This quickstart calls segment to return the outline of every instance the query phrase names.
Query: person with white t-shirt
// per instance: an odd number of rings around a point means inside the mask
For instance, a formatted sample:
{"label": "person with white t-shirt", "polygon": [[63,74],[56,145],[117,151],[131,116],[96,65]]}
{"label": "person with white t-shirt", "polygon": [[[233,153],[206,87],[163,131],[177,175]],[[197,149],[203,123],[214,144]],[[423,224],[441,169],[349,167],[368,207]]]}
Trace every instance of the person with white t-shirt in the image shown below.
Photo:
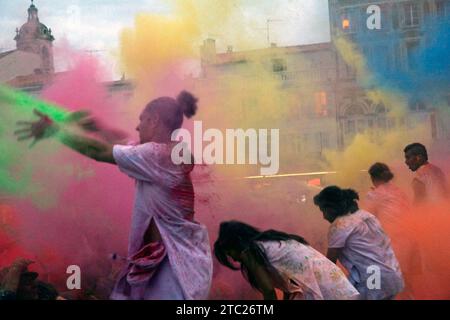
{"label": "person with white t-shirt", "polygon": [[404,289],[404,282],[400,267],[391,245],[391,241],[384,231],[376,217],[369,212],[359,209],[357,201],[360,197],[353,189],[342,189],[336,186],[331,186],[324,189],[314,197],[314,202],[321,210],[325,220],[331,223],[328,235],[328,248],[327,257],[334,262],[339,261],[348,271],[350,281],[359,292],[361,299],[374,300],[392,299]]}

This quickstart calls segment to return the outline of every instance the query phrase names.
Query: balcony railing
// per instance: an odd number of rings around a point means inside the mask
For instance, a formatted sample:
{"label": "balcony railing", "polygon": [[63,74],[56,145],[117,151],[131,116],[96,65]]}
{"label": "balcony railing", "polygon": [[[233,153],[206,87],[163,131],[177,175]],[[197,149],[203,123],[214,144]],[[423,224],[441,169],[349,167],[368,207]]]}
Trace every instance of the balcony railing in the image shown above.
{"label": "balcony railing", "polygon": [[336,80],[336,70],[333,68],[325,68],[327,69],[322,69],[315,71],[310,70],[300,71],[288,71],[278,72],[274,73],[274,77],[280,80],[290,82],[294,82],[298,80],[306,80],[310,82],[330,82]]}

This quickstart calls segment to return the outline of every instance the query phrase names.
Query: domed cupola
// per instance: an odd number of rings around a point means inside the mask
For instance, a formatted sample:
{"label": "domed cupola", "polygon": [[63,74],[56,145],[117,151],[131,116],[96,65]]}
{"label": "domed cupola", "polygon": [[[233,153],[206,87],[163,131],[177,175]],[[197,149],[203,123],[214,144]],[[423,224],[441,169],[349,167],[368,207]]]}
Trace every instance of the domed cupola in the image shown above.
{"label": "domed cupola", "polygon": [[34,0],[31,0],[31,4],[28,10],[28,22],[33,21],[39,21],[38,16],[38,10],[34,4]]}
{"label": "domed cupola", "polygon": [[28,21],[16,30],[16,35],[14,39],[16,42],[16,46],[18,50],[37,54],[41,56],[43,62],[42,68],[44,72],[53,72],[53,62],[52,43],[55,39],[52,34],[52,30],[39,21],[38,10],[34,4],[34,0],[31,0],[31,4],[28,10]]}
{"label": "domed cupola", "polygon": [[50,41],[54,41],[55,40],[50,29],[45,25],[39,21],[38,12],[38,8],[34,5],[33,0],[28,10],[28,20],[20,29],[16,30],[16,37],[13,39],[18,42],[21,40],[37,39],[37,38]]}

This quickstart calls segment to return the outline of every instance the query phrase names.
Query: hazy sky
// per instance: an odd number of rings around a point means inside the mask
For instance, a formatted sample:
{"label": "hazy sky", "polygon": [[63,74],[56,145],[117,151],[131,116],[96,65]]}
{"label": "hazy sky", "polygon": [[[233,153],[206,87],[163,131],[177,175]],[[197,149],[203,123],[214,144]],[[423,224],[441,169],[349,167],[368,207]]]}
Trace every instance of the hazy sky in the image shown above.
{"label": "hazy sky", "polygon": [[[96,54],[106,57],[110,55],[118,45],[118,37],[122,29],[128,26],[132,26],[135,15],[141,12],[170,13],[171,7],[163,0],[36,0],[35,4],[39,10],[40,21],[50,27],[56,39],[54,46],[65,39],[74,48],[82,50],[99,50]],[[267,46],[266,19],[278,20],[270,23],[270,41],[282,46],[329,41],[328,0],[242,0],[243,5],[240,9],[244,16],[251,20],[253,25],[259,25],[255,33],[260,36],[261,47]],[[0,0],[0,52],[15,48],[14,36],[16,27],[20,27],[27,20],[27,9],[30,4],[30,0]],[[210,36],[217,39],[220,47],[220,35],[214,34]],[[223,43],[222,48],[234,43]]]}

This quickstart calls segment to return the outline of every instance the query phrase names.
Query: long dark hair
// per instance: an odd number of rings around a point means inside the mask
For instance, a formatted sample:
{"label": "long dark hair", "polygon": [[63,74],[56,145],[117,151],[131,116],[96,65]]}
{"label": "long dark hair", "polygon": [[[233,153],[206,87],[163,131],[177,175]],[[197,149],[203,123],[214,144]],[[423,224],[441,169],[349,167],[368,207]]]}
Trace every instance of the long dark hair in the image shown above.
{"label": "long dark hair", "polygon": [[322,208],[332,208],[334,213],[335,217],[345,215],[349,213],[353,213],[359,210],[359,207],[357,201],[359,197],[358,193],[352,189],[342,189],[336,186],[330,186],[325,188],[318,194],[314,198],[314,204]]}
{"label": "long dark hair", "polygon": [[295,240],[303,244],[309,245],[301,236],[286,233],[274,230],[269,230],[262,232],[253,226],[237,221],[227,221],[220,224],[219,235],[214,245],[214,253],[218,261],[223,265],[233,270],[240,270],[244,277],[251,285],[256,290],[261,291],[257,284],[256,277],[249,270],[249,266],[244,263],[240,262],[240,268],[235,266],[230,260],[227,251],[232,250],[240,253],[245,252],[251,257],[251,263],[261,266],[271,273],[276,272],[268,259],[266,254],[263,248],[256,243],[259,241],[282,241]]}

